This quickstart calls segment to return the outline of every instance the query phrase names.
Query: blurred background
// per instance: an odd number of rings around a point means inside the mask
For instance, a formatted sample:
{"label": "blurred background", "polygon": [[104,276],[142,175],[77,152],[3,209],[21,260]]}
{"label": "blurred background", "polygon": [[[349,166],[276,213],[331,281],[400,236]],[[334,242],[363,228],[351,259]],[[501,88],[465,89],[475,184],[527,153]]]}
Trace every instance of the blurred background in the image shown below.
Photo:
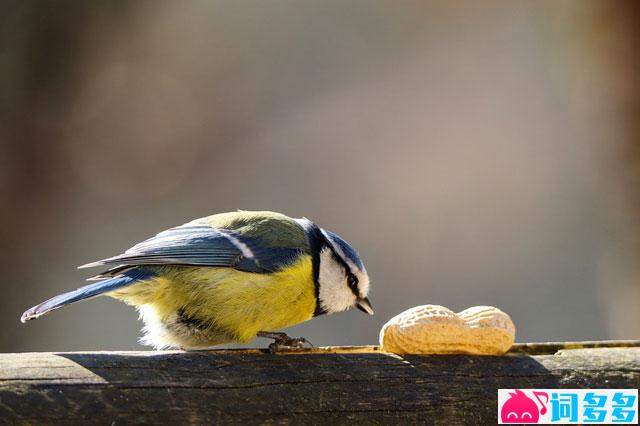
{"label": "blurred background", "polygon": [[159,231],[197,217],[236,209],[280,211],[295,217],[305,216],[345,237],[358,248],[373,279],[374,318],[355,311],[316,319],[287,331],[308,337],[315,345],[376,343],[380,326],[402,310],[423,303],[441,304],[456,310],[479,304],[496,305],[512,315],[521,341],[640,338],[640,73],[639,2],[573,1],[259,1],[0,1],[0,194],[2,293],[0,300],[0,351],[138,349],[139,324],[135,310],[106,297],[78,304],[22,326],[19,321],[22,311],[52,295],[81,286],[92,271],[76,270],[77,265],[113,255]]}

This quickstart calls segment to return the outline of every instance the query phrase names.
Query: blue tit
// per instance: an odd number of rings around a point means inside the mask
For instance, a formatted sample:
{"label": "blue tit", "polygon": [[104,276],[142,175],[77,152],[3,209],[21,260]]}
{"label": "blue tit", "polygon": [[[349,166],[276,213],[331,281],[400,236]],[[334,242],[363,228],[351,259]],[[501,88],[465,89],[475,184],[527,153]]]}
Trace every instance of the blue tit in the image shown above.
{"label": "blue tit", "polygon": [[248,342],[257,336],[274,338],[276,344],[297,345],[305,339],[292,339],[277,330],[309,320],[316,316],[344,311],[356,307],[366,313],[374,314],[368,297],[370,281],[362,260],[350,244],[336,234],[321,228],[306,218],[294,219],[279,213],[238,211],[204,217],[167,230],[132,247],[122,254],[84,265],[78,268],[104,266],[110,269],[88,279],[96,282],[54,297],[26,311],[20,321],[26,322],[73,303],[101,295],[106,295],[136,307],[144,323],[142,343],[159,349],[168,348],[199,349],[232,342]]}

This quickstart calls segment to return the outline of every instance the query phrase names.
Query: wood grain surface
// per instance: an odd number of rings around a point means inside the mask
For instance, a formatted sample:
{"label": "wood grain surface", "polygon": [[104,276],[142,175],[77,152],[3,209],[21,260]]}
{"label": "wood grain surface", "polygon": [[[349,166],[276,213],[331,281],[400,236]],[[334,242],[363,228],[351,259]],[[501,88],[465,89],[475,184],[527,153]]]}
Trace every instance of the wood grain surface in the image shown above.
{"label": "wood grain surface", "polygon": [[382,352],[375,346],[318,348],[270,354],[261,350],[221,350],[207,351],[47,353],[0,354],[0,424],[40,425],[214,424],[494,424],[497,420],[497,388],[640,388],[640,342],[575,342],[513,345],[512,354],[500,357],[456,356],[400,356]]}

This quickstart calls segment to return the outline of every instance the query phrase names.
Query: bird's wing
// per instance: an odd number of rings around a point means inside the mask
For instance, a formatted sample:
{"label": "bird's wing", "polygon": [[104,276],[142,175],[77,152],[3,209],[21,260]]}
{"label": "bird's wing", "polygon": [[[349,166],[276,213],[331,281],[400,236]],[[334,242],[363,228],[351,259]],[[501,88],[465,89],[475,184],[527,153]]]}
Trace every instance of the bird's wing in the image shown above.
{"label": "bird's wing", "polygon": [[[266,273],[276,271],[284,265],[291,263],[301,252],[297,249],[277,247],[267,248],[260,248],[258,241],[231,230],[218,229],[206,224],[192,222],[162,232],[134,246],[122,254],[80,266],[84,268],[105,265],[117,265],[112,271],[120,271],[130,266],[147,265],[184,265],[230,267],[244,271]],[[112,275],[111,270],[104,273],[108,276]]]}

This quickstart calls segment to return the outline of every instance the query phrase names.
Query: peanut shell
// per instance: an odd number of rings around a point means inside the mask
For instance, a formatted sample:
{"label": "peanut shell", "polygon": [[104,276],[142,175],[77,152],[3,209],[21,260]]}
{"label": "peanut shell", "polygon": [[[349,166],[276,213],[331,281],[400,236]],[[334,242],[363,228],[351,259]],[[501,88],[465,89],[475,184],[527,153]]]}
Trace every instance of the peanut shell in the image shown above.
{"label": "peanut shell", "polygon": [[407,310],[389,320],[382,328],[380,332],[380,344],[383,350],[399,354],[458,354],[481,355],[503,355],[511,346],[515,339],[515,326],[508,315],[495,307],[487,306],[475,306],[460,312],[456,313],[445,307],[437,305],[422,305]]}

